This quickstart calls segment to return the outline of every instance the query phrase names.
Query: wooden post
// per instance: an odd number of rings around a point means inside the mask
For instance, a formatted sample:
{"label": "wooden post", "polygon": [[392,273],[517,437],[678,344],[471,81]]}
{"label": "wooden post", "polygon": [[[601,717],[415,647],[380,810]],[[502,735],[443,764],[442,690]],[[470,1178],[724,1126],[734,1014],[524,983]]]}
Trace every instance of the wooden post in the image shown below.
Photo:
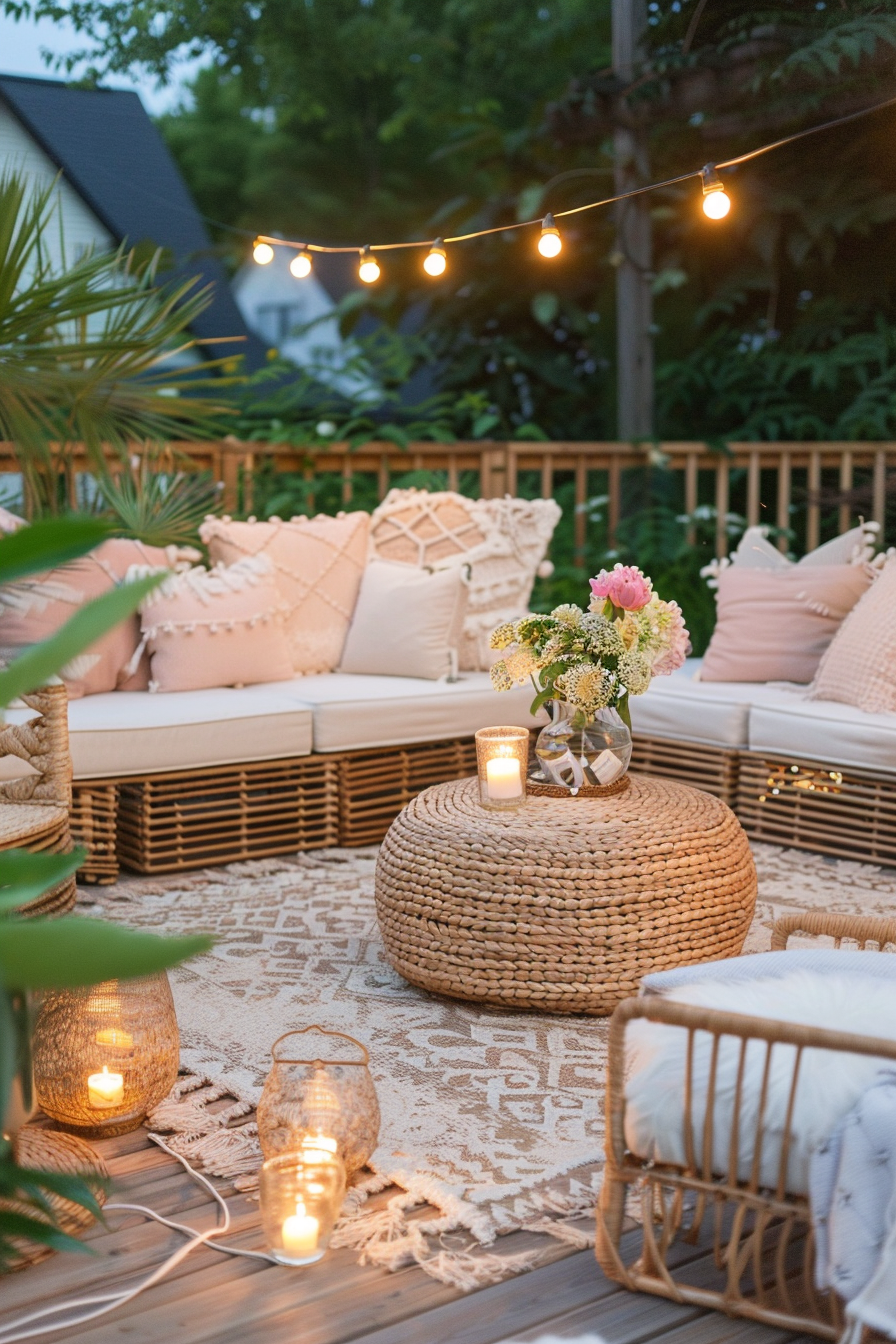
{"label": "wooden post", "polygon": [[[617,369],[617,438],[627,440],[653,436],[652,247],[650,215],[646,198],[636,198],[617,205],[617,227],[614,260],[616,269]],[[646,25],[646,0],[612,0],[612,57],[614,73],[622,85],[632,82],[641,55],[639,44]],[[614,129],[615,189],[618,194],[644,184],[649,178],[645,135],[640,131],[621,123]]]}

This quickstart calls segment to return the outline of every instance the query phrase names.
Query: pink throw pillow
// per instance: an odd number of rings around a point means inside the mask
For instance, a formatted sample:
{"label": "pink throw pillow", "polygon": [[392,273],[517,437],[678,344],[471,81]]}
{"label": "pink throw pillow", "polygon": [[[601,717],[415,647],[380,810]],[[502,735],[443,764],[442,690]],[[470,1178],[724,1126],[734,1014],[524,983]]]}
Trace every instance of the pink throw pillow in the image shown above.
{"label": "pink throw pillow", "polygon": [[882,714],[896,712],[896,559],[890,559],[885,564],[869,590],[846,619],[822,660],[810,693],[810,698],[849,704],[865,712]]}
{"label": "pink throw pillow", "polygon": [[[116,538],[105,541],[92,552],[51,571],[19,580],[0,589],[0,655],[7,660],[58,631],[80,606],[124,583],[129,569],[134,565],[156,569],[172,568],[177,558],[176,548],[160,549],[133,540]],[[139,617],[135,614],[120,623],[66,666],[61,673],[70,699],[117,689],[147,689],[149,668],[145,662],[132,673],[129,668],[140,643]]]}
{"label": "pink throw pillow", "polygon": [[331,672],[339,665],[367,557],[369,514],[360,511],[331,517],[322,515],[313,518],[297,517],[288,522],[275,518],[265,521],[232,522],[229,518],[207,518],[199,531],[213,562],[230,566],[247,556],[267,556],[273,567],[273,576],[286,609],[286,629],[294,672],[303,673]]}
{"label": "pink throw pillow", "polygon": [[753,569],[735,565],[721,571],[718,577],[718,620],[700,672],[701,681],[754,682],[779,681],[811,683],[822,657],[842,622],[872,583],[871,573],[865,565],[795,565],[780,569]]}
{"label": "pink throw pillow", "polygon": [[265,556],[247,558],[228,568],[218,566],[210,572],[200,566],[173,576],[147,598],[142,609],[142,627],[151,662],[150,691],[169,692],[289,680],[294,676],[284,626],[284,605]]}

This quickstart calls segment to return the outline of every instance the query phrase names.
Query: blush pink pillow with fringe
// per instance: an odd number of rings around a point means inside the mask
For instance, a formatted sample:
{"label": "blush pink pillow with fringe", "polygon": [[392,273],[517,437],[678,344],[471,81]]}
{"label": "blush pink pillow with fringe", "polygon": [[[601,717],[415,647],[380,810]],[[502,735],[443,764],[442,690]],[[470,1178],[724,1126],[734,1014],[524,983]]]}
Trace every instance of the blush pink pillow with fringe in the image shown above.
{"label": "blush pink pillow with fringe", "polygon": [[290,680],[293,673],[285,627],[285,607],[274,579],[271,565],[264,556],[246,558],[229,567],[220,566],[210,571],[198,566],[173,576],[147,598],[142,607],[142,629],[151,664],[150,691],[170,692]]}
{"label": "blush pink pillow with fringe", "polygon": [[[181,554],[176,548],[161,549],[128,539],[109,539],[88,554],[45,573],[26,577],[0,588],[0,655],[6,660],[55,633],[82,605],[124,583],[129,570],[135,565],[151,571],[173,569]],[[120,623],[61,670],[70,700],[118,689],[146,689],[148,685],[148,661],[139,661],[131,668],[140,640],[139,617],[135,614]]]}
{"label": "blush pink pillow with fringe", "polygon": [[718,620],[700,672],[701,681],[732,682],[784,681],[802,684],[812,682],[822,657],[844,620],[872,583],[871,571],[865,565],[795,565],[780,569],[756,569],[733,565],[718,575]]}

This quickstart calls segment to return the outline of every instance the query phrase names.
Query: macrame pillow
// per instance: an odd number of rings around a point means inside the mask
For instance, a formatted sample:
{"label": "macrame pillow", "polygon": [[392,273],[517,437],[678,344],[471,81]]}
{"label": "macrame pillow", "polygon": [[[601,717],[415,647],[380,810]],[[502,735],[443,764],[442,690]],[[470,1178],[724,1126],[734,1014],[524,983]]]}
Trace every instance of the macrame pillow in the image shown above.
{"label": "macrame pillow", "polygon": [[366,561],[369,515],[361,511],[331,517],[320,515],[314,518],[297,517],[288,522],[275,518],[265,521],[232,522],[229,518],[207,518],[199,531],[213,562],[230,565],[247,556],[266,556],[273,568],[273,578],[286,611],[286,630],[293,670],[297,673],[315,673],[333,671],[339,663]]}
{"label": "macrame pillow", "polygon": [[536,575],[545,572],[542,562],[562,511],[554,500],[495,499],[474,501],[454,492],[431,492],[415,489],[392,489],[370,518],[370,557],[376,559],[435,569],[470,566],[469,598],[459,656],[460,670],[486,670],[492,660],[488,646],[489,633],[500,623],[518,618],[527,612]]}
{"label": "macrame pillow", "polygon": [[219,567],[209,571],[199,566],[173,576],[150,594],[141,607],[143,639],[150,655],[151,667],[150,691],[180,691],[288,680],[293,676],[284,624],[284,609],[268,559],[263,556],[246,558],[230,567]]}
{"label": "macrame pillow", "polygon": [[[186,553],[174,547],[163,549],[127,539],[109,539],[87,555],[42,574],[29,576],[0,588],[0,657],[8,659],[58,631],[80,606],[123,583],[130,569],[137,564],[146,572],[173,569],[187,553],[197,559],[197,551]],[[124,620],[62,669],[61,675],[71,699],[118,689],[145,690],[148,684],[148,662],[133,659],[141,638],[137,614]]]}
{"label": "macrame pillow", "polygon": [[848,704],[869,713],[896,713],[896,560],[891,559],[884,566],[876,580],[843,622],[820,664],[810,692],[810,698]]}

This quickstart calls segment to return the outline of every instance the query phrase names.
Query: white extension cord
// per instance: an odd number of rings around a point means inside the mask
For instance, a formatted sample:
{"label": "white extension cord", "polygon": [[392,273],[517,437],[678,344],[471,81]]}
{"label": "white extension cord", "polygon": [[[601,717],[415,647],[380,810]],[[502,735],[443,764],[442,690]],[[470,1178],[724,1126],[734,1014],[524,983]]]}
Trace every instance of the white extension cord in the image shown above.
{"label": "white extension cord", "polygon": [[[204,1233],[165,1217],[146,1207],[127,1203],[110,1203],[105,1206],[106,1211],[123,1211],[140,1213],[160,1224],[189,1236],[191,1240],[172,1255],[145,1279],[134,1287],[117,1292],[75,1299],[47,1306],[0,1327],[0,1344],[13,1344],[58,1330],[71,1329],[84,1324],[125,1304],[161,1280],[196,1248],[205,1244],[224,1253],[278,1263],[274,1257],[263,1252],[250,1251],[220,1243],[215,1240],[228,1232],[231,1225],[231,1216],[226,1202],[207,1178],[195,1170],[184,1157],[172,1150],[158,1135],[150,1134],[149,1138],[167,1153],[178,1160],[189,1174],[209,1191],[223,1213],[223,1222]],[[78,1315],[62,1316],[78,1310]]]}

